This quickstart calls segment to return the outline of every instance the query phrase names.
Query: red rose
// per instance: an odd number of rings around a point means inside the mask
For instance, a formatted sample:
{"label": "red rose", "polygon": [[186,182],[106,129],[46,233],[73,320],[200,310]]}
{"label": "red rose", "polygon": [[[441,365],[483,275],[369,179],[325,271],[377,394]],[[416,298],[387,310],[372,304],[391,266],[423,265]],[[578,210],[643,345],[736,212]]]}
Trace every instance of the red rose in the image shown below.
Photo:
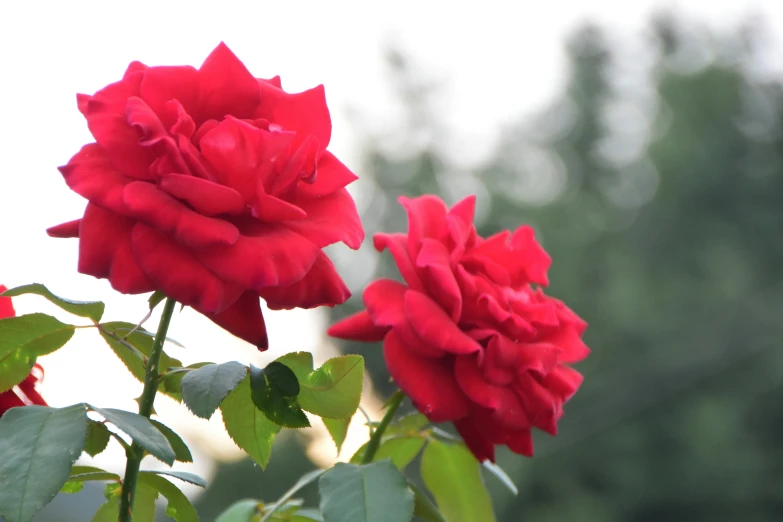
{"label": "red rose", "polygon": [[532,456],[531,427],[536,427],[554,435],[564,404],[580,386],[583,376],[565,364],[579,362],[590,352],[580,338],[587,324],[561,302],[530,286],[548,284],[546,272],[552,260],[535,240],[531,227],[522,226],[513,233],[505,231],[485,239],[478,236],[473,225],[475,197],[466,198],[450,209],[437,197],[428,195],[413,199],[399,198],[408,213],[409,234],[377,234],[373,240],[378,251],[389,249],[406,284],[387,279],[376,280],[364,290],[363,299],[367,309],[329,328],[330,336],[365,341],[384,340],[384,357],[395,383],[412,399],[415,406],[433,422],[452,421],[477,459],[494,461],[495,444],[507,445],[513,452]]}
{"label": "red rose", "polygon": [[85,145],[60,171],[69,187],[89,201],[83,218],[51,228],[50,236],[79,238],[79,272],[108,280],[116,291],[133,294],[162,290],[166,295],[205,314],[223,328],[265,350],[268,344],[260,308],[259,295],[274,309],[341,304],[351,295],[321,247],[340,241],[357,249],[365,236],[354,202],[344,187],[357,177],[326,149],[330,139],[331,123],[322,85],[296,95],[283,92],[279,79],[256,79],[224,44],[219,45],[198,70],[190,66],[148,67],[138,62],[131,63],[122,79],[89,96],[77,95],[78,105],[96,142]]}
{"label": "red rose", "polygon": [[[47,404],[35,388],[35,384],[43,378],[43,370],[40,365],[35,364],[30,374],[20,383],[7,390],[0,392],[0,418],[8,410],[15,407],[30,405],[37,405],[46,406]],[[0,319],[16,316],[10,297],[0,297]],[[0,295],[8,289],[4,286],[0,285]]]}

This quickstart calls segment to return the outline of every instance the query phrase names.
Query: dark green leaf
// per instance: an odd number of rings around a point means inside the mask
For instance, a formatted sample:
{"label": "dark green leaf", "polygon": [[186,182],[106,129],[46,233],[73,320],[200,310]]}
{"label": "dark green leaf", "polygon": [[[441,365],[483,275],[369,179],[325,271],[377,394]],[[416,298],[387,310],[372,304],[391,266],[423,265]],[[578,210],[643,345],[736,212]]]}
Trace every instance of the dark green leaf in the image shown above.
{"label": "dark green leaf", "polygon": [[37,511],[50,502],[67,480],[73,463],[81,453],[87,433],[87,418],[85,404],[79,404],[61,409],[38,406],[31,406],[9,409],[0,419],[0,489],[0,516],[4,516],[7,522],[28,522]]}
{"label": "dark green leaf", "polygon": [[259,514],[259,509],[262,504],[256,500],[249,499],[247,500],[243,500],[233,503],[228,509],[218,516],[215,522],[250,522],[253,516]]}
{"label": "dark green leaf", "polygon": [[444,443],[436,440],[430,440],[423,453],[421,465],[421,474],[423,481],[434,497],[440,511],[449,522],[474,522],[478,520],[490,522],[495,521],[491,500],[481,477],[479,463],[464,445]]}
{"label": "dark green leaf", "polygon": [[198,516],[195,509],[185,495],[173,484],[159,475],[148,472],[140,472],[138,478],[140,485],[145,485],[150,487],[157,491],[167,499],[168,503],[166,511],[166,515],[174,519],[178,522],[198,522]]}
{"label": "dark green leaf", "polygon": [[334,441],[339,455],[343,443],[347,435],[348,428],[352,418],[342,419],[336,419],[322,418],[323,421],[333,441]]}
{"label": "dark green leaf", "polygon": [[188,447],[178,434],[162,423],[154,419],[150,419],[153,425],[165,436],[175,453],[175,460],[182,462],[193,462],[192,456]]}
{"label": "dark green leaf", "polygon": [[18,287],[11,289],[0,295],[11,297],[26,294],[35,294],[44,297],[48,300],[62,309],[80,317],[87,317],[96,322],[100,321],[106,306],[101,302],[85,302],[68,300],[57,296],[52,293],[42,284],[35,283]]}
{"label": "dark green leaf", "polygon": [[[110,322],[100,324],[100,334],[115,353],[139,382],[144,382],[146,359],[150,355],[154,339],[149,332],[138,329],[134,333],[129,332],[137,326],[126,322]],[[178,360],[170,357],[164,352],[161,357],[159,370],[162,374],[171,368],[179,368],[183,364]],[[167,394],[169,393],[165,386],[160,391]]]}
{"label": "dark green leaf", "polygon": [[149,310],[151,311],[161,302],[166,298],[166,294],[159,290],[156,290],[150,297],[148,300],[149,306]]}
{"label": "dark green leaf", "polygon": [[287,396],[269,377],[266,372],[251,365],[249,373],[250,377],[251,395],[252,400],[256,407],[264,413],[268,419],[281,426],[292,428],[310,427],[310,423],[297,401],[296,397]]}
{"label": "dark green leaf", "polygon": [[272,385],[278,388],[279,392],[286,397],[296,397],[300,391],[300,386],[297,377],[292,370],[280,362],[275,361],[264,367],[264,372],[267,378]]}
{"label": "dark green leaf", "polygon": [[88,428],[87,435],[83,450],[91,456],[94,457],[104,451],[106,448],[111,436],[109,431],[103,423],[88,418]]}
{"label": "dark green leaf", "polygon": [[74,326],[65,324],[54,318],[45,314],[35,313],[16,317],[0,319],[0,392],[7,390],[25,379],[32,369],[37,357],[51,353],[62,347],[70,340],[74,333]]}
{"label": "dark green leaf", "polygon": [[206,481],[201,477],[195,474],[187,472],[158,470],[154,470],[152,471],[145,471],[148,473],[158,474],[163,475],[170,476],[203,488],[207,487]]}
{"label": "dark green leaf", "polygon": [[408,485],[414,493],[414,515],[419,518],[427,522],[447,522],[443,515],[439,512],[437,508],[427,495],[418,487],[409,481]]}
{"label": "dark green leaf", "polygon": [[290,368],[296,375],[300,383],[301,390],[298,396],[299,403],[303,409],[322,417],[337,419],[344,419],[352,417],[359,405],[362,390],[364,371],[364,359],[358,355],[347,355],[328,360],[317,370],[313,371],[312,355],[307,352],[297,352],[284,355],[276,360]]}
{"label": "dark green leaf", "polygon": [[181,380],[181,392],[184,403],[195,415],[202,418],[209,419],[224,399],[242,380],[247,374],[247,368],[238,362],[233,361],[221,364],[208,364],[194,371],[188,372]]}
{"label": "dark green leaf", "polygon": [[89,407],[124,432],[146,451],[165,463],[172,465],[175,459],[175,453],[165,436],[145,417],[134,413],[116,409],[107,408],[103,409],[90,405]]}
{"label": "dark green leaf", "polygon": [[240,448],[247,452],[256,463],[265,468],[271,455],[272,444],[275,436],[280,430],[280,426],[271,421],[260,411],[255,406],[251,398],[250,379],[248,375],[224,400],[220,406],[224,424],[229,435]]}
{"label": "dark green leaf", "polygon": [[320,509],[326,522],[410,522],[414,507],[414,495],[401,473],[388,461],[381,461],[362,466],[339,463],[322,475],[319,481],[319,488],[321,495]]}

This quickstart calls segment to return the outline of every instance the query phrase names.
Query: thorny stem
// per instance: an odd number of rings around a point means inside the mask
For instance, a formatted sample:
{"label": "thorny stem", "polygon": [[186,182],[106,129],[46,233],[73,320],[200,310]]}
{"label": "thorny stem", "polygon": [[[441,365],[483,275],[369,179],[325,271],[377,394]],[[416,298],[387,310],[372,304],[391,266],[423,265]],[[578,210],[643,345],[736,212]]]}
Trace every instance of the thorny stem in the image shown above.
{"label": "thorny stem", "polygon": [[[153,404],[158,388],[159,364],[165,339],[176,304],[175,300],[168,298],[166,302],[154,340],[151,352],[147,363],[143,391],[139,401],[139,415],[149,418],[153,409]],[[126,452],[127,460],[120,501],[119,522],[132,522],[132,509],[140,466],[144,451],[135,441]]]}
{"label": "thorny stem", "polygon": [[405,396],[402,391],[398,390],[389,401],[387,410],[383,418],[372,435],[361,463],[367,464],[372,462],[379,447],[383,436],[395,413],[401,404]]}

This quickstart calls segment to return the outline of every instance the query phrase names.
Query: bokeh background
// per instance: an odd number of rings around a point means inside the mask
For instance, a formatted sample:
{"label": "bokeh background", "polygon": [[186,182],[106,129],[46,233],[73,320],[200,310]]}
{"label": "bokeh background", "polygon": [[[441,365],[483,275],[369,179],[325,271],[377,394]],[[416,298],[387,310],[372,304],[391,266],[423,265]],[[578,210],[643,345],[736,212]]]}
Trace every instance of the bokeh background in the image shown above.
{"label": "bokeh background", "polygon": [[[76,274],[76,243],[46,238],[44,228],[80,216],[84,201],[68,191],[56,169],[91,138],[75,105],[75,92],[92,92],[119,78],[128,62],[197,65],[223,39],[258,77],[282,76],[285,88],[296,92],[324,82],[334,121],[332,150],[361,177],[352,187],[368,232],[404,230],[405,220],[396,197],[431,192],[452,203],[473,192],[478,196],[477,226],[484,235],[529,222],[553,258],[549,293],[565,301],[591,324],[585,336],[594,353],[578,367],[586,382],[567,408],[558,437],[536,436],[536,456],[530,460],[501,450],[497,460],[519,486],[518,497],[487,476],[499,522],[783,521],[783,278],[783,83],[783,5],[778,0],[718,2],[594,1],[496,2],[259,2],[16,2],[0,4],[0,280],[10,287],[36,281],[69,298],[107,301],[107,319],[141,320],[146,297],[114,296],[106,283]],[[260,364],[287,351],[312,350],[321,362],[341,350],[365,356],[370,380],[364,405],[374,414],[392,391],[378,346],[331,342],[321,336],[326,325],[359,309],[362,286],[378,275],[395,276],[389,258],[376,255],[369,242],[357,253],[336,246],[330,253],[356,296],[347,305],[334,309],[269,314],[271,352],[260,355],[187,309],[175,318],[170,335],[188,347],[170,349],[182,362],[235,360]],[[165,397],[155,405],[162,418],[182,433],[193,449],[196,465],[181,467],[208,477],[208,490],[186,489],[206,522],[232,502],[247,497],[274,500],[305,471],[335,462],[334,450],[320,428],[280,436],[266,472],[244,459],[223,432],[218,415],[209,422],[194,418]],[[133,410],[141,388],[91,333],[81,331],[65,349],[46,358],[45,395],[55,407],[85,401]],[[88,521],[103,498],[99,487],[59,496],[35,521]],[[122,452],[115,448],[95,460],[111,470],[122,470]],[[53,311],[31,296],[16,299],[18,312]],[[358,420],[340,460],[346,460],[365,434]],[[303,494],[311,504],[317,500],[313,487]]]}

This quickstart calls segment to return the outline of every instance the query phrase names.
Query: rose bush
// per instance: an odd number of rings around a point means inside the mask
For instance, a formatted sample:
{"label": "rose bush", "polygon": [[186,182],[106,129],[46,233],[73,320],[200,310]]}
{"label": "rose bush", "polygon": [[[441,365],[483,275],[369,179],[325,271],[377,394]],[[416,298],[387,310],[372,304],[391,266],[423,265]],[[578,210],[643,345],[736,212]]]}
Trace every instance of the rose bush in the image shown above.
{"label": "rose bush", "polygon": [[232,333],[266,350],[267,338],[259,301],[261,296],[272,309],[306,308],[343,303],[350,294],[322,247],[341,241],[355,250],[365,236],[353,200],[344,187],[357,177],[326,149],[330,141],[331,123],[322,85],[295,95],[282,90],[279,78],[257,80],[224,44],[219,45],[198,70],[190,66],[150,67],[133,61],[121,80],[91,95],[77,95],[78,105],[96,142],[86,145],[60,170],[68,186],[89,201],[83,218],[48,229],[53,237],[79,237],[79,272],[108,280],[118,292],[133,294],[161,290],[169,297],[196,309]]}
{"label": "rose bush", "polygon": [[400,198],[408,214],[408,233],[378,234],[373,238],[376,250],[390,250],[405,283],[381,278],[367,286],[362,297],[367,309],[332,326],[328,333],[334,337],[364,341],[384,341],[384,357],[394,381],[412,400],[415,406],[433,422],[451,421],[478,460],[494,459],[495,445],[507,445],[514,453],[532,456],[531,427],[556,435],[557,421],[563,414],[563,404],[575,393],[583,377],[568,365],[584,359],[590,351],[580,338],[587,325],[563,303],[546,295],[534,285],[546,286],[550,258],[535,239],[531,227],[523,226],[513,232],[505,231],[485,239],[477,235],[473,224],[475,197],[466,198],[449,209],[438,197],[428,195],[413,199]]}
{"label": "rose bush", "polygon": [[[37,391],[35,385],[43,378],[43,370],[40,365],[35,364],[30,374],[20,383],[7,390],[0,392],[0,417],[11,408],[33,404],[37,405],[46,406],[47,404],[43,398]],[[0,297],[0,319],[2,319],[15,316],[15,311],[10,297]],[[0,285],[0,295],[8,289],[4,286]]]}

